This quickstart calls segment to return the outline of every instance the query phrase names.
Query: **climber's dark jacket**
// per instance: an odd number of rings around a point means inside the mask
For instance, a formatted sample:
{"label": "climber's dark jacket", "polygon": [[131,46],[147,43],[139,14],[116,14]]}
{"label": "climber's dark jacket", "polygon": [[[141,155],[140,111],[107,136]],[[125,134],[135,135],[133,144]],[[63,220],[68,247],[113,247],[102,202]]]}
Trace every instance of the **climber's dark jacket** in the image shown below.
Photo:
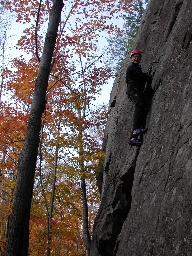
{"label": "climber's dark jacket", "polygon": [[141,91],[143,92],[145,88],[145,83],[147,82],[151,83],[152,79],[153,78],[146,73],[143,73],[139,64],[137,63],[133,63],[133,62],[128,66],[126,74],[127,92],[128,96],[130,92],[137,91]]}

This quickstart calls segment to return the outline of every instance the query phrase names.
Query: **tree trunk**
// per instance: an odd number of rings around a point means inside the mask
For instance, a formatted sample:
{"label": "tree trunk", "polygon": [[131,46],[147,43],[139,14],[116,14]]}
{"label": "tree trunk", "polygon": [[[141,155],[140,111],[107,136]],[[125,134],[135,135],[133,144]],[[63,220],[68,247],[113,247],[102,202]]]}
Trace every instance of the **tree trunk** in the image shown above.
{"label": "tree trunk", "polygon": [[88,206],[86,192],[86,186],[85,179],[83,178],[81,178],[81,188],[82,194],[83,210],[83,237],[85,242],[87,253],[88,256],[90,255],[90,249],[91,241],[89,229],[88,216]]}
{"label": "tree trunk", "polygon": [[8,229],[7,256],[28,256],[28,250],[24,249],[28,246],[29,236],[29,220],[31,203],[33,190],[34,178],[39,142],[39,136],[42,113],[45,107],[45,99],[53,53],[55,45],[59,22],[60,22],[61,11],[63,6],[63,0],[54,0],[49,22],[48,28],[45,40],[43,52],[36,82],[30,114],[28,122],[27,132],[24,145],[19,158],[18,169],[18,175],[13,204],[12,212],[9,219]]}
{"label": "tree trunk", "polygon": [[[84,162],[81,158],[80,162],[81,178],[81,184],[82,200],[83,214],[82,218],[83,222],[83,238],[85,243],[86,249],[86,255],[89,256],[90,254],[90,249],[91,241],[89,229],[89,225],[88,206],[86,190],[86,184],[84,176],[84,171],[85,169]],[[83,144],[83,127],[84,126],[80,125],[79,130],[79,138],[81,142],[80,143],[79,152],[79,156],[82,157],[84,153]],[[86,105],[84,100],[83,104],[82,113],[80,107],[78,111],[79,122],[82,118],[85,119]],[[84,71],[81,58],[80,59],[81,67],[83,80],[84,86],[84,92],[85,90],[85,84]]]}
{"label": "tree trunk", "polygon": [[[51,245],[52,235],[51,237],[52,229],[52,222],[54,206],[55,192],[56,186],[57,168],[58,161],[59,147],[59,141],[58,144],[57,143],[55,153],[54,168],[53,172],[54,178],[53,176],[52,191],[51,196],[50,209],[48,219],[48,231],[47,238],[48,236],[47,243],[48,247],[47,249],[46,256],[50,256],[51,252]],[[58,138],[60,130],[60,128],[61,120],[60,120],[57,128],[58,128],[57,138]]]}

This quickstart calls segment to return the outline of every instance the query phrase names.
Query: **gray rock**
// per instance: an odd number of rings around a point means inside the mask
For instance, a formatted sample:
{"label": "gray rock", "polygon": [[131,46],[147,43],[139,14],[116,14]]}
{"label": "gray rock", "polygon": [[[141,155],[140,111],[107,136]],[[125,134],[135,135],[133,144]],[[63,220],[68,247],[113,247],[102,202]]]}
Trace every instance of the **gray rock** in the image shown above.
{"label": "gray rock", "polygon": [[91,256],[151,256],[162,256],[179,255],[188,256],[192,255],[192,0],[151,0],[143,17],[135,46],[143,51],[141,66],[145,72],[152,61],[159,61],[153,65],[154,77],[152,85],[155,91],[147,119],[148,132],[143,139],[143,143],[140,148],[130,147],[128,143],[132,127],[133,112],[132,104],[128,99],[126,93],[125,73],[130,60],[127,58],[115,81],[111,94],[109,106],[111,106],[105,134],[105,146],[106,158],[103,166],[102,189],[102,201],[95,222],[91,248]]}

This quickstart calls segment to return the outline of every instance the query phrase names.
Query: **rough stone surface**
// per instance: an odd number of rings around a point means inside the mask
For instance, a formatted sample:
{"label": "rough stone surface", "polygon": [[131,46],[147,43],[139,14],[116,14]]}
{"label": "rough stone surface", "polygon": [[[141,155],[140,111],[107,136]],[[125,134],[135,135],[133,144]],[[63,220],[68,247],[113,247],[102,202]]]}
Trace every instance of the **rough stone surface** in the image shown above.
{"label": "rough stone surface", "polygon": [[115,81],[111,94],[110,105],[112,102],[105,135],[105,146],[106,156],[103,168],[102,198],[101,203],[95,222],[91,250],[91,256],[151,256],[168,256],[172,255],[185,256],[192,256],[192,0],[151,0],[144,15],[135,45],[143,51],[141,66],[145,72],[152,61],[160,61],[153,65],[154,76],[152,87],[156,89],[147,120],[148,132],[144,137],[143,144],[139,149],[128,145],[129,138],[132,126],[133,111],[132,106],[126,95],[125,73],[130,60],[127,58]]}

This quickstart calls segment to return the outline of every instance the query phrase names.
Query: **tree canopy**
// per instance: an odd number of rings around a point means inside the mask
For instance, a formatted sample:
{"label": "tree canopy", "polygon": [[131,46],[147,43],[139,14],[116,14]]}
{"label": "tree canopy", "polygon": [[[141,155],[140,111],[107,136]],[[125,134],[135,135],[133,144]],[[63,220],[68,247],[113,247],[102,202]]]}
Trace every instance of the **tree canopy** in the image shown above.
{"label": "tree canopy", "polygon": [[107,54],[105,57],[105,63],[107,67],[115,72],[117,72],[121,66],[122,61],[124,60],[126,56],[133,48],[135,39],[140,25],[141,19],[145,9],[145,4],[140,0],[135,0],[129,5],[127,5],[126,9],[123,14],[122,16],[123,20],[123,30],[119,31],[116,33],[114,33],[107,38],[108,45],[106,46],[104,50]]}

